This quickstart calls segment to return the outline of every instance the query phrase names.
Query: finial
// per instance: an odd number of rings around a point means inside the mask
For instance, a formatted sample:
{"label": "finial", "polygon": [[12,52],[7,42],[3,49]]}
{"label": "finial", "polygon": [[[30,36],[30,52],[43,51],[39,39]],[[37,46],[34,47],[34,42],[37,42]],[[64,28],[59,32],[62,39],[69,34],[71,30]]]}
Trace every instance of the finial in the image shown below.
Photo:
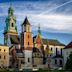
{"label": "finial", "polygon": [[40,25],[39,23],[38,29],[38,33],[41,34]]}
{"label": "finial", "polygon": [[13,13],[14,11],[12,7],[12,3],[10,1],[10,6],[8,10],[8,12],[9,16],[13,16]]}

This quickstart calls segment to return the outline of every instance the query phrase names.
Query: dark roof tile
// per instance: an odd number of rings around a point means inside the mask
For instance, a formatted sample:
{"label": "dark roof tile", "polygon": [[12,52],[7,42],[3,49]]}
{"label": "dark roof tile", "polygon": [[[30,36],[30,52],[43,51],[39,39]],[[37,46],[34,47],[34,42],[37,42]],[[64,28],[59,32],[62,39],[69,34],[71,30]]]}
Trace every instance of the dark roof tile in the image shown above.
{"label": "dark roof tile", "polygon": [[65,47],[64,49],[72,48],[72,42],[71,42],[66,46]]}
{"label": "dark roof tile", "polygon": [[30,25],[29,21],[28,21],[27,17],[26,17],[22,25],[26,25],[24,26],[29,25]]}

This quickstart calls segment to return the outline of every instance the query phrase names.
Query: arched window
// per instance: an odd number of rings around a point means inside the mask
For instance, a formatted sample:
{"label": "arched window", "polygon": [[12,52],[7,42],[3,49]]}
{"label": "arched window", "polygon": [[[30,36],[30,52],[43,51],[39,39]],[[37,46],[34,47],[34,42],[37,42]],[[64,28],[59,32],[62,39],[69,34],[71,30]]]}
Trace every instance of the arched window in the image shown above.
{"label": "arched window", "polygon": [[12,27],[14,27],[14,24],[12,22]]}
{"label": "arched window", "polygon": [[55,64],[57,64],[57,60],[55,58]]}
{"label": "arched window", "polygon": [[52,47],[51,50],[52,52]]}
{"label": "arched window", "polygon": [[30,62],[30,58],[28,58],[28,62]]}

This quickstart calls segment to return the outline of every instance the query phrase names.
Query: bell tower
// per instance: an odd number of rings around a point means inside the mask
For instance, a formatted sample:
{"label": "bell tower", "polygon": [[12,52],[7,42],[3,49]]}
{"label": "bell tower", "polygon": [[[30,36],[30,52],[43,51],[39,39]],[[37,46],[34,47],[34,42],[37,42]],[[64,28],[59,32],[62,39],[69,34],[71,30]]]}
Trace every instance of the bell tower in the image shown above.
{"label": "bell tower", "polygon": [[16,19],[14,15],[14,11],[12,7],[10,6],[8,10],[8,16],[5,21],[6,24],[4,32],[4,44],[9,45],[11,44],[11,37],[16,36],[18,35],[17,30],[16,23]]}
{"label": "bell tower", "polygon": [[22,25],[21,40],[21,48],[25,50],[32,50],[33,46],[33,39],[31,30],[31,26],[27,18],[28,17],[26,17]]}
{"label": "bell tower", "polygon": [[22,25],[21,39],[21,48],[24,54],[25,58],[25,66],[28,67],[32,67],[32,53],[33,43],[33,39],[31,30],[31,26],[26,16],[25,19]]}

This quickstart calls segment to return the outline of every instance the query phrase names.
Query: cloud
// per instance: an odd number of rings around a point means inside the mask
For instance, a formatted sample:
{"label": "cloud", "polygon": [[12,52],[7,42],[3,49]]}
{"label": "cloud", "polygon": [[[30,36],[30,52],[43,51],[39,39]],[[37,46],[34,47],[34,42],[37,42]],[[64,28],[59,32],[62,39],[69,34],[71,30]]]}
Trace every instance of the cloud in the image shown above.
{"label": "cloud", "polygon": [[[58,4],[56,3],[51,2],[53,1],[47,2],[40,2],[42,3],[38,2],[13,2],[12,4],[15,12],[14,13],[15,17],[16,15],[18,29],[20,32],[21,28],[19,28],[22,23],[23,23],[25,16],[27,16],[33,28],[33,30],[37,30],[38,24],[42,25],[41,26],[41,29],[46,31],[53,32],[69,33],[71,33],[72,32],[72,28],[71,30],[72,26],[72,14],[71,16],[65,15],[63,15],[59,13],[57,13],[57,9],[62,8],[64,8],[64,6],[70,3],[71,1],[72,3],[72,0],[68,0],[70,1],[67,1],[63,3]],[[10,3],[0,3],[0,17],[7,16],[7,12],[10,5]],[[69,8],[65,9],[64,14],[66,12],[68,12],[67,15],[68,14],[70,13],[68,11],[72,8],[71,7],[67,7]],[[62,13],[62,10],[61,11]]]}

